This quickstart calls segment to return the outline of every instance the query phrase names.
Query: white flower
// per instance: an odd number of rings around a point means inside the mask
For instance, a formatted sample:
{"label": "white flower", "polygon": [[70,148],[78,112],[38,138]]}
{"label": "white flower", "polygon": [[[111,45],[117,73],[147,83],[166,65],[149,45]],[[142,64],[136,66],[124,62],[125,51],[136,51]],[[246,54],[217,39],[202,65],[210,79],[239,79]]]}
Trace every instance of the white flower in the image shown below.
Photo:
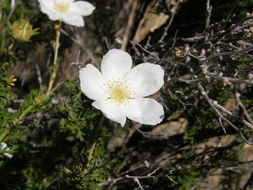
{"label": "white flower", "polygon": [[87,16],[91,14],[95,8],[93,5],[85,1],[64,0],[38,0],[40,4],[41,10],[44,13],[48,15],[50,19],[54,21],[56,20],[60,20],[68,24],[76,26],[84,26],[84,21],[82,17],[83,16]]}
{"label": "white flower", "polygon": [[112,49],[104,56],[101,65],[101,72],[91,64],[89,64],[84,68],[79,71],[79,75],[80,79],[82,92],[90,99],[95,100],[92,105],[103,112],[106,117],[114,121],[120,123],[123,127],[127,118],[128,118],[142,124],[155,125],[162,121],[164,113],[163,107],[158,102],[153,99],[143,97],[151,95],[158,91],[164,85],[164,70],[158,65],[147,63],[143,63],[136,66],[131,69],[132,65],[132,60],[130,55],[122,50]]}
{"label": "white flower", "polygon": [[3,149],[7,148],[7,144],[3,142],[4,143],[0,143],[0,150],[5,150]]}
{"label": "white flower", "polygon": [[13,158],[13,155],[7,152],[10,150],[7,145],[7,144],[3,142],[4,143],[0,143],[0,151],[2,151],[4,156],[10,159]]}

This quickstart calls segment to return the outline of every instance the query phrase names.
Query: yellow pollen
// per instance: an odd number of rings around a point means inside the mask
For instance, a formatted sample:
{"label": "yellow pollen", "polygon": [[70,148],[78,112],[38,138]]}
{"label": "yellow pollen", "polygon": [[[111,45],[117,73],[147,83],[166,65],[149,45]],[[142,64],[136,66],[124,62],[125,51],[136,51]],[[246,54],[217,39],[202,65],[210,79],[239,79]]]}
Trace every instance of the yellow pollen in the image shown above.
{"label": "yellow pollen", "polygon": [[61,13],[66,13],[68,10],[70,6],[66,4],[56,4],[54,7],[55,10]]}
{"label": "yellow pollen", "polygon": [[122,82],[118,80],[114,80],[108,83],[108,98],[112,100],[116,103],[124,103],[128,101],[133,95],[133,91],[129,84],[125,83],[127,82]]}

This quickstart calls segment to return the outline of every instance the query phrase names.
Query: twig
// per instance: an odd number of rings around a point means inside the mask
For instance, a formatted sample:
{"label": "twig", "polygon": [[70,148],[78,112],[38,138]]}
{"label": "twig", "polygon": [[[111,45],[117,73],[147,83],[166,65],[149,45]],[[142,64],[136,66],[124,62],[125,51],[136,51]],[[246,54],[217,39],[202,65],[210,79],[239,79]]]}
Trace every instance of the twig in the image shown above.
{"label": "twig", "polygon": [[213,104],[213,100],[209,98],[206,92],[200,82],[198,84],[198,88],[203,96],[207,101],[209,104],[213,109],[219,117],[222,120],[228,123],[231,127],[237,131],[237,132],[247,144],[253,145],[253,143],[249,141],[248,141],[239,128],[238,128],[226,118],[223,116]]}
{"label": "twig", "polygon": [[164,30],[163,34],[158,42],[158,43],[162,43],[163,42],[165,37],[167,36],[169,28],[170,28],[174,19],[176,14],[177,14],[177,11],[179,7],[180,1],[177,1],[176,5],[173,7],[173,10],[168,23]]}
{"label": "twig", "polygon": [[219,116],[219,122],[224,132],[224,134],[227,134],[226,130],[224,126],[221,118]]}
{"label": "twig", "polygon": [[219,56],[225,56],[234,55],[247,52],[252,51],[253,51],[253,46],[249,47],[242,49],[234,51],[225,52],[215,53],[214,54],[207,57],[205,61],[207,62],[209,60]]}
{"label": "twig", "polygon": [[205,40],[207,40],[208,32],[207,34],[208,27],[209,29],[211,14],[212,10],[212,6],[210,4],[210,0],[207,0],[206,4],[207,14],[206,22],[205,27],[206,32],[205,36]]}
{"label": "twig", "polygon": [[224,107],[222,106],[216,101],[211,100],[214,106],[219,109],[223,112],[231,116],[236,117],[233,113]]}
{"label": "twig", "polygon": [[156,58],[157,60],[158,61],[159,61],[159,57],[155,55],[151,52],[143,47],[141,44],[137,43],[135,44],[143,50],[143,51]]}
{"label": "twig", "polygon": [[134,180],[138,185],[141,190],[145,190],[144,189],[140,183],[139,179],[135,178],[134,179]]}
{"label": "twig", "polygon": [[112,184],[114,184],[120,181],[128,179],[131,179],[135,181],[138,180],[138,181],[144,179],[148,179],[156,177],[156,176],[153,175],[157,172],[157,171],[161,169],[160,167],[158,168],[157,168],[149,174],[145,176],[132,176],[126,175],[122,177],[114,178],[116,179],[111,179],[107,181],[100,184],[100,186],[103,186],[101,187],[106,186]]}
{"label": "twig", "polygon": [[122,41],[121,50],[126,50],[126,48],[129,38],[131,30],[133,26],[137,11],[139,4],[139,0],[133,0],[132,5],[131,11],[129,16],[127,25],[125,31],[124,36]]}
{"label": "twig", "polygon": [[226,80],[232,83],[237,83],[242,84],[242,83],[250,85],[253,85],[253,81],[249,80],[234,78],[228,77],[217,75],[208,71],[209,70],[205,69],[204,74],[212,78],[223,80]]}
{"label": "twig", "polygon": [[200,35],[202,36],[197,36],[185,38],[180,38],[180,40],[187,42],[196,42],[204,39],[204,36]]}
{"label": "twig", "polygon": [[[242,102],[240,98],[240,95],[237,91],[235,95],[238,105],[242,108],[243,112],[243,114],[244,114],[249,123],[251,123],[252,126],[253,124],[253,119],[252,118],[246,109]],[[252,129],[253,127],[253,126],[251,127]]]}

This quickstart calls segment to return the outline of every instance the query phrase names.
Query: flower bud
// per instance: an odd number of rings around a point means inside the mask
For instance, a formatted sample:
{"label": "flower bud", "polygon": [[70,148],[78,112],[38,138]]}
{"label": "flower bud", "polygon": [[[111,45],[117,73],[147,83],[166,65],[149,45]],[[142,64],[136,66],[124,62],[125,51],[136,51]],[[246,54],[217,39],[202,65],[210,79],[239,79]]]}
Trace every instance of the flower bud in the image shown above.
{"label": "flower bud", "polygon": [[57,24],[55,24],[54,27],[55,30],[60,30],[61,28],[61,23]]}
{"label": "flower bud", "polygon": [[32,26],[28,20],[22,19],[20,19],[16,21],[11,25],[11,33],[14,38],[18,40],[28,42],[32,36],[37,34],[37,29],[33,30],[32,27]]}

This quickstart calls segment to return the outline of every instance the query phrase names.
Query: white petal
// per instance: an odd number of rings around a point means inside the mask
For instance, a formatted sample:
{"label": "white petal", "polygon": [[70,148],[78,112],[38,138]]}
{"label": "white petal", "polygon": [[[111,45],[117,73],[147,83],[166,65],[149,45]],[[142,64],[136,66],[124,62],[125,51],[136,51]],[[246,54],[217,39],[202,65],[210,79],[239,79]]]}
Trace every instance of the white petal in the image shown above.
{"label": "white petal", "polygon": [[63,16],[63,21],[67,24],[75,26],[82,27],[84,26],[84,21],[81,15],[74,15],[70,13],[67,14]]}
{"label": "white petal", "polygon": [[136,66],[132,69],[126,74],[125,79],[129,80],[132,83],[137,97],[143,97],[151,95],[158,91],[163,85],[164,83],[164,71],[159,65],[148,63],[143,63]]}
{"label": "white petal", "polygon": [[52,8],[43,4],[41,4],[41,11],[46,14],[47,14],[50,19],[54,21],[56,20],[60,20],[62,17],[60,14],[55,11],[51,9]]}
{"label": "white petal", "polygon": [[149,125],[155,125],[161,122],[164,116],[164,111],[162,105],[157,102],[156,100],[148,98],[141,98],[137,99],[133,99],[129,104],[126,104],[123,110],[128,118],[139,123]]}
{"label": "white petal", "polygon": [[121,50],[117,49],[111,49],[113,50],[109,50],[103,58],[101,65],[101,71],[105,79],[110,80],[114,78],[115,79],[123,78],[126,73],[131,69],[132,65],[132,61],[131,56],[127,53]]}
{"label": "white petal", "polygon": [[50,0],[53,1],[57,4],[68,4],[69,5],[73,3],[75,1],[73,0]]}
{"label": "white petal", "polygon": [[43,5],[49,8],[53,8],[54,4],[54,1],[52,0],[39,0],[40,5]]}
{"label": "white petal", "polygon": [[122,127],[124,126],[126,121],[126,117],[124,113],[122,111],[119,105],[118,107],[117,104],[114,103],[109,100],[98,100],[94,102],[93,101],[92,106],[93,106],[97,109],[101,110],[106,117],[113,121],[120,123]]}
{"label": "white petal", "polygon": [[82,68],[79,72],[80,83],[81,87],[81,91],[89,98],[93,100],[96,100],[103,99],[105,95],[103,86],[104,84],[103,76],[102,75],[97,68],[90,64],[89,63],[86,67]]}
{"label": "white petal", "polygon": [[8,153],[4,153],[3,155],[10,159],[13,158],[13,155]]}
{"label": "white petal", "polygon": [[69,11],[82,16],[86,16],[91,15],[95,8],[91,3],[82,1],[77,1],[75,2],[74,2],[70,8],[70,10]]}

